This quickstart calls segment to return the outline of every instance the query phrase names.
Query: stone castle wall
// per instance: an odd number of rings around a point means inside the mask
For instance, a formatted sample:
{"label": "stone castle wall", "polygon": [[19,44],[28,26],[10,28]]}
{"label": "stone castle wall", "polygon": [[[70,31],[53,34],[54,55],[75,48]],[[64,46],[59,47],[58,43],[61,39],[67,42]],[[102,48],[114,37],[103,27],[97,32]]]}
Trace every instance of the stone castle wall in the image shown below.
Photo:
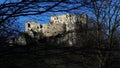
{"label": "stone castle wall", "polygon": [[50,24],[44,24],[42,28],[42,32],[44,36],[49,37],[59,35],[57,34],[62,34],[65,30],[63,25],[61,24],[57,25],[59,24],[52,24],[48,23]]}
{"label": "stone castle wall", "polygon": [[66,26],[66,31],[73,30],[75,29],[75,24],[77,20],[77,17],[70,14],[64,14],[66,15],[55,16],[57,15],[52,15],[51,18],[51,22],[55,24],[65,24]]}
{"label": "stone castle wall", "polygon": [[[40,23],[32,22],[30,21],[25,23],[25,34],[27,34],[27,35],[35,40],[38,40],[44,37],[54,37],[58,35],[62,37],[58,38],[58,40],[54,40],[59,43],[64,42],[68,43],[71,47],[72,45],[76,44],[76,37],[77,39],[76,34],[76,29],[79,28],[78,31],[80,28],[78,27],[82,27],[77,24],[87,24],[87,15],[83,14],[85,15],[77,16],[69,14],[63,14],[65,15],[55,16],[57,15],[52,15],[51,18],[50,22],[47,24],[40,25]],[[29,43],[29,41],[27,42],[25,37],[24,35],[20,35],[19,37],[14,40],[12,40],[12,42],[14,41],[19,44],[21,43],[22,46],[22,44],[24,45],[28,43]],[[11,44],[11,41],[10,42]]]}
{"label": "stone castle wall", "polygon": [[31,31],[38,32],[42,32],[43,34],[44,35],[49,37],[52,36],[56,36],[56,35],[65,31],[67,32],[68,31],[73,31],[80,26],[76,25],[79,24],[77,22],[85,24],[87,23],[87,15],[84,14],[80,16],[76,16],[69,14],[63,14],[65,15],[55,16],[57,15],[52,15],[51,18],[50,22],[48,24],[44,24],[43,23],[42,28],[39,23],[32,22],[28,22],[25,24],[26,28],[25,27],[25,32],[30,32],[28,33],[32,34]]}

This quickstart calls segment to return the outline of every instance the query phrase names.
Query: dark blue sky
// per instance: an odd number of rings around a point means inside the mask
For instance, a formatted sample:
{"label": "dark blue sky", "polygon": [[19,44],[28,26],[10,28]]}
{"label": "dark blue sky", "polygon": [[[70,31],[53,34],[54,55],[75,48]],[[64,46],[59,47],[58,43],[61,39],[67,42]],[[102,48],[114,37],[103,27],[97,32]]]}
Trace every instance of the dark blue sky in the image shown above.
{"label": "dark blue sky", "polygon": [[[45,24],[49,22],[50,20],[50,16],[53,14],[60,15],[68,13],[72,13],[76,12],[81,13],[86,13],[89,15],[87,16],[94,17],[95,17],[93,13],[89,10],[87,9],[89,8],[82,7],[84,8],[79,8],[79,10],[77,9],[72,10],[68,12],[46,12],[42,14],[35,15],[27,16],[22,16],[18,17],[18,20],[16,20],[20,23],[15,23],[21,26],[20,27],[23,32],[25,27],[25,22],[30,21],[32,21],[37,22],[41,24]],[[53,8],[55,9],[64,9],[74,7],[79,5],[81,4],[68,4],[70,5],[66,4],[59,4],[63,6],[63,5],[66,7],[60,7],[62,8],[58,7]],[[11,1],[12,2],[17,2],[22,0],[7,0],[6,3],[7,3]],[[4,0],[0,0],[0,4],[6,1]],[[38,9],[36,10],[42,10],[42,8]],[[44,5],[45,3],[43,4],[41,3],[40,5]],[[48,4],[50,5],[50,3],[47,3]],[[70,0],[72,1],[74,0]],[[44,10],[44,9],[43,8],[43,10]]]}

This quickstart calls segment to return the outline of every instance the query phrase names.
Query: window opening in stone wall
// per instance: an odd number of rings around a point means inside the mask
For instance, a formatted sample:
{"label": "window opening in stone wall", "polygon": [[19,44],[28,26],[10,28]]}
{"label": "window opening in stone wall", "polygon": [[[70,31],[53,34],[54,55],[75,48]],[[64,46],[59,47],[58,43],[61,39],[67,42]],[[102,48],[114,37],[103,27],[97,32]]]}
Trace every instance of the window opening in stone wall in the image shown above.
{"label": "window opening in stone wall", "polygon": [[39,26],[37,26],[37,29],[39,29]]}
{"label": "window opening in stone wall", "polygon": [[66,15],[66,19],[68,16],[69,15]]}
{"label": "window opening in stone wall", "polygon": [[54,20],[57,20],[59,18],[55,17]]}
{"label": "window opening in stone wall", "polygon": [[28,27],[30,27],[30,24],[28,22]]}
{"label": "window opening in stone wall", "polygon": [[55,18],[58,19],[58,17]]}
{"label": "window opening in stone wall", "polygon": [[55,29],[57,27],[52,27]]}
{"label": "window opening in stone wall", "polygon": [[42,25],[40,25],[40,28],[42,28]]}
{"label": "window opening in stone wall", "polygon": [[54,22],[57,23],[57,21]]}

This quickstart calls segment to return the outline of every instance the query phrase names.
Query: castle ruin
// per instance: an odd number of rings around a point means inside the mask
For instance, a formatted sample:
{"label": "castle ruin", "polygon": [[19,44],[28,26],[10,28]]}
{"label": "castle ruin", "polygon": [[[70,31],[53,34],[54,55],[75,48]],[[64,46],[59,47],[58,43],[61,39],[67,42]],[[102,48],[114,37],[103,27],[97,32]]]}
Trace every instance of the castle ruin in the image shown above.
{"label": "castle ruin", "polygon": [[25,32],[32,32],[30,31],[38,32],[42,32],[44,36],[48,37],[53,36],[57,36],[55,35],[61,34],[61,33],[66,31],[66,32],[70,31],[74,31],[77,27],[78,28],[77,24],[79,24],[77,22],[85,24],[87,23],[87,15],[85,15],[85,14],[81,16],[77,16],[69,14],[64,14],[66,15],[59,15],[61,16],[53,15],[52,14],[51,19],[49,23],[47,24],[40,25],[39,23],[31,22],[27,22],[25,25],[26,29],[25,27]]}
{"label": "castle ruin", "polygon": [[62,34],[67,32],[71,32],[73,33],[69,33],[64,36],[64,39],[61,40],[61,39],[57,42],[64,41],[65,41],[69,43],[69,45],[71,45],[75,44],[76,36],[75,29],[77,29],[81,26],[77,25],[81,23],[83,24],[87,24],[87,16],[88,15],[84,14],[80,16],[77,16],[69,14],[65,14],[63,15],[58,15],[60,16],[54,15],[52,15],[51,18],[50,22],[47,24],[40,25],[39,23],[31,22],[27,22],[25,25],[26,29],[25,27],[25,32],[26,32],[32,37],[34,37],[35,36],[33,32],[38,32],[39,34],[39,32],[43,34],[44,37],[51,37],[56,36],[60,34]]}
{"label": "castle ruin", "polygon": [[[39,23],[34,22],[30,21],[26,22],[25,25],[25,31],[24,33],[28,35],[32,38],[36,40],[42,39],[40,38],[43,37],[45,38],[46,36],[46,38],[55,37],[59,35],[61,35],[61,37],[54,41],[58,43],[65,42],[69,45],[72,46],[75,44],[76,44],[76,38],[77,40],[76,33],[76,29],[79,30],[81,26],[79,26],[79,24],[83,24],[85,25],[87,24],[87,20],[88,18],[86,14],[85,14],[78,16],[73,15],[69,14],[65,14],[63,15],[58,15],[60,16],[54,15],[52,15],[51,18],[50,22],[48,24],[44,24],[42,25]],[[13,42],[17,41],[17,42],[20,41],[19,43],[24,44],[24,45],[30,42],[28,41],[21,42],[22,40],[27,40],[27,38],[21,38],[26,36],[22,35],[18,37],[18,41],[17,39],[16,40],[12,40],[12,42]]]}

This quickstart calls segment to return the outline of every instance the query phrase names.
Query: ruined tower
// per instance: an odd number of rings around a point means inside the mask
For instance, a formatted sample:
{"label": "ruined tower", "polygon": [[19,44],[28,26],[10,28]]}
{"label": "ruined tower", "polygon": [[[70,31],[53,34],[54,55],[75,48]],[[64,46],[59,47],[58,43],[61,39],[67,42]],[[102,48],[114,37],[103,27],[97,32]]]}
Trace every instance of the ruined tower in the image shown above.
{"label": "ruined tower", "polygon": [[70,31],[75,29],[75,24],[77,20],[77,17],[73,15],[69,14],[63,14],[65,15],[55,16],[57,15],[52,15],[51,18],[51,22],[53,22],[53,24],[62,24],[66,25],[66,31]]}
{"label": "ruined tower", "polygon": [[41,30],[40,23],[32,22],[26,22],[25,25],[26,28],[25,29],[26,32],[31,31],[40,32]]}
{"label": "ruined tower", "polygon": [[25,25],[25,32],[29,34],[27,35],[29,35],[33,38],[36,36],[35,33],[40,33],[41,31],[41,27],[40,23],[32,22],[26,22]]}

